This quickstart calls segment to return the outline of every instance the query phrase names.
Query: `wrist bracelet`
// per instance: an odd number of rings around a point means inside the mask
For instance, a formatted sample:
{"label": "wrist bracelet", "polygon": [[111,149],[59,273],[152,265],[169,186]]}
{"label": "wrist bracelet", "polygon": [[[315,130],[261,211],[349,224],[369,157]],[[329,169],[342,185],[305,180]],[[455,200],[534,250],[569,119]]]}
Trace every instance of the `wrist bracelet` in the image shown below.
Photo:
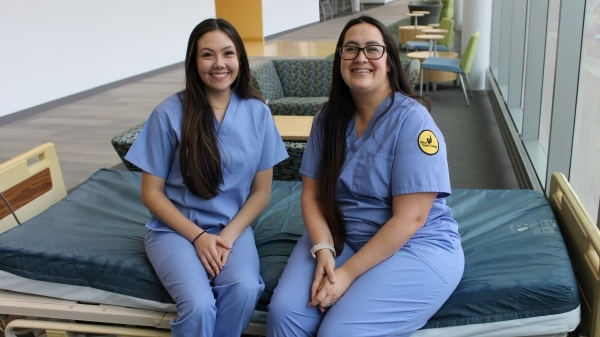
{"label": "wrist bracelet", "polygon": [[316,259],[316,254],[319,250],[324,249],[328,249],[332,252],[334,259],[336,256],[336,252],[334,246],[331,245],[327,243],[321,243],[312,247],[310,251],[312,255],[312,257]]}
{"label": "wrist bracelet", "polygon": [[196,240],[203,234],[207,232],[205,231],[203,231],[194,238],[191,242],[194,246]]}

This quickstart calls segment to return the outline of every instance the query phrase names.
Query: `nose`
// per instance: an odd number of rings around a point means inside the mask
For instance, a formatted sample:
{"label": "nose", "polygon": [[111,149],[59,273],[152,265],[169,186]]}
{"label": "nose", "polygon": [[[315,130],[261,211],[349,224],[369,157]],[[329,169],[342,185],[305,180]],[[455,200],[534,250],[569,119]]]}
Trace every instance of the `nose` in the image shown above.
{"label": "nose", "polygon": [[224,59],[222,56],[218,55],[215,56],[215,61],[213,65],[214,68],[218,68],[219,69],[224,67],[225,66]]}
{"label": "nose", "polygon": [[359,50],[357,55],[355,59],[354,58],[354,62],[362,63],[368,61],[368,59],[365,54],[364,49],[360,49],[362,50]]}

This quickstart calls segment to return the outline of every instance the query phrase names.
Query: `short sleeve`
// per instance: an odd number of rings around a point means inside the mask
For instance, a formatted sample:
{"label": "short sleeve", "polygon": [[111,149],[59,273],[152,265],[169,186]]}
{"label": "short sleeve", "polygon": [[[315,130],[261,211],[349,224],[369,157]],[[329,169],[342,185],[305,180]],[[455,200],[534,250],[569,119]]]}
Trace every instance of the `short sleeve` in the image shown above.
{"label": "short sleeve", "polygon": [[132,145],[125,158],[127,160],[144,171],[161,178],[166,179],[168,175],[175,156],[178,142],[177,134],[168,122],[163,117],[159,109],[157,107],[152,113],[144,125],[138,136]]}
{"label": "short sleeve", "polygon": [[393,155],[391,182],[392,195],[426,192],[437,192],[439,197],[445,197],[450,195],[450,183],[446,149],[446,145],[442,134],[427,111],[419,105],[414,105],[401,122],[400,128]]}
{"label": "short sleeve", "polygon": [[322,135],[323,131],[322,114],[322,110],[315,115],[315,116],[311,130],[302,159],[300,171],[301,174],[316,180],[319,180],[319,171],[322,153],[323,151],[323,139]]}
{"label": "short sleeve", "polygon": [[267,107],[265,105],[266,111],[265,126],[262,150],[261,151],[261,155],[258,167],[258,171],[260,171],[268,169],[287,158],[288,154],[282,140],[271,114]]}

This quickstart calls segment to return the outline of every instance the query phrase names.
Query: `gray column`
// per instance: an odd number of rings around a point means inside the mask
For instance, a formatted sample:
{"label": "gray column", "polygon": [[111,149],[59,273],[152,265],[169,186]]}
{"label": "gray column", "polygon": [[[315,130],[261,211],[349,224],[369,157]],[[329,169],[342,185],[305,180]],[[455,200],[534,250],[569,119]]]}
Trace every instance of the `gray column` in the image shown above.
{"label": "gray column", "polygon": [[454,0],[454,22],[455,20],[454,26],[454,30],[458,32],[462,32],[463,11],[463,0]]}
{"label": "gray column", "polygon": [[489,66],[490,40],[491,32],[492,10],[492,0],[463,0],[462,30],[461,49],[461,56],[464,51],[472,34],[477,30],[481,33],[476,51],[472,68],[468,76],[473,90],[485,90],[485,78],[486,70]]}

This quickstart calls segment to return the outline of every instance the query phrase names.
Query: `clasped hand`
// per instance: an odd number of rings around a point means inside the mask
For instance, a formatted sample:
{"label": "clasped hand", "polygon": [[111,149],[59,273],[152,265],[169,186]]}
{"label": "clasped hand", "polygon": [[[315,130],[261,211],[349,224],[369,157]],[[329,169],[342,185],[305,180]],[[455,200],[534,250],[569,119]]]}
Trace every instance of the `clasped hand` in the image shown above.
{"label": "clasped hand", "polygon": [[231,244],[221,237],[217,235],[207,233],[198,238],[194,244],[197,254],[211,279],[218,275],[225,265],[227,261],[227,258],[231,249]]}
{"label": "clasped hand", "polygon": [[330,307],[335,304],[336,301],[340,299],[350,286],[351,281],[346,272],[341,268],[335,269],[335,259],[327,250],[323,250],[324,254],[318,255],[318,260],[314,280],[311,287],[311,301],[308,306],[317,306],[321,312],[325,312]]}

